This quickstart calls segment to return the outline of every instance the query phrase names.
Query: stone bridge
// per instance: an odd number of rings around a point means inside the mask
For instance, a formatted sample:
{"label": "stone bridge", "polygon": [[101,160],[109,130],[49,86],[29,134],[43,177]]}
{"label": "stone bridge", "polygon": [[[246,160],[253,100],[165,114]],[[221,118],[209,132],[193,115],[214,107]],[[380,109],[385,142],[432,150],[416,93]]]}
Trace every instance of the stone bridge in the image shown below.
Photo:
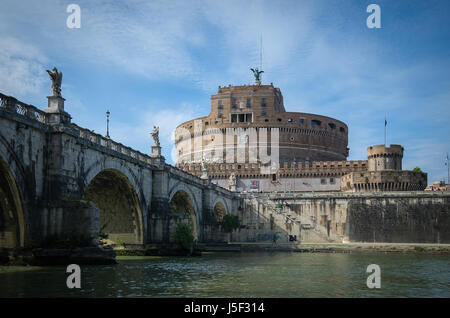
{"label": "stone bridge", "polygon": [[16,248],[32,246],[52,236],[77,234],[97,238],[100,232],[107,233],[112,241],[140,245],[170,242],[176,222],[185,222],[190,224],[199,242],[223,241],[227,237],[220,229],[220,221],[224,214],[236,214],[242,204],[239,195],[213,184],[207,179],[202,179],[167,164],[159,152],[147,155],[72,123],[71,117],[64,109],[64,98],[56,96],[48,96],[48,109],[42,110],[19,101],[13,97],[0,94],[1,103],[0,112],[0,248]]}

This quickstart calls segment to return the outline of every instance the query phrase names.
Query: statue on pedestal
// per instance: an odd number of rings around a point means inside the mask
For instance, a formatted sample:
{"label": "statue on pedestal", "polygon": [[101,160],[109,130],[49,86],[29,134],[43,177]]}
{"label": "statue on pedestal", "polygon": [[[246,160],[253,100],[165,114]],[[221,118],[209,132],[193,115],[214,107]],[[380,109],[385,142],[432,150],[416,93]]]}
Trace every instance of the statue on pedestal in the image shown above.
{"label": "statue on pedestal", "polygon": [[51,87],[53,92],[53,96],[60,97],[61,97],[61,87],[62,79],[63,75],[62,72],[58,72],[57,68],[55,66],[52,71],[48,70],[47,71],[47,72],[49,75],[52,82],[52,86]]}
{"label": "statue on pedestal", "polygon": [[206,161],[204,157],[202,157],[201,163],[201,167],[202,171],[206,171],[207,170]]}
{"label": "statue on pedestal", "polygon": [[154,127],[154,128],[151,134],[154,141],[154,146],[158,147],[160,146],[159,139],[159,127],[155,126]]}
{"label": "statue on pedestal", "polygon": [[229,189],[233,191],[236,191],[236,177],[234,172],[232,172],[230,176],[228,181]]}
{"label": "statue on pedestal", "polygon": [[202,157],[201,164],[201,169],[202,173],[201,178],[204,179],[208,179],[208,171],[206,163],[205,157]]}

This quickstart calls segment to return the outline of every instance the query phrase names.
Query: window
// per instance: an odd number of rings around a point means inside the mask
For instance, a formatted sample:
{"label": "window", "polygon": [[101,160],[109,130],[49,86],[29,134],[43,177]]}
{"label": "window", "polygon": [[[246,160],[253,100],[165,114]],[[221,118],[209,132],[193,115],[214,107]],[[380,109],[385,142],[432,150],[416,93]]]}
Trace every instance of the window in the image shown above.
{"label": "window", "polygon": [[335,127],[337,126],[333,123],[329,123],[328,126],[328,128],[333,129],[337,128]]}
{"label": "window", "polygon": [[223,104],[222,100],[219,100],[218,103],[218,108],[221,109],[223,108]]}
{"label": "window", "polygon": [[280,122],[283,120],[280,118],[278,118],[277,121]]}
{"label": "window", "polygon": [[261,115],[264,115],[262,116],[266,115],[266,109],[262,109],[261,111]]}
{"label": "window", "polygon": [[269,119],[265,119],[265,122],[269,122]]}
{"label": "window", "polygon": [[311,122],[311,126],[314,126],[312,127],[316,126],[320,126],[321,125],[321,121],[317,120],[312,120]]}
{"label": "window", "polygon": [[236,108],[237,104],[237,103],[236,99],[233,99],[232,102],[232,107],[235,108]]}
{"label": "window", "polygon": [[330,178],[330,184],[335,184],[335,179],[334,178]]}
{"label": "window", "polygon": [[303,125],[305,124],[305,118],[300,118],[300,124]]}
{"label": "window", "polygon": [[251,99],[249,98],[247,98],[246,105],[247,107],[251,107]]}
{"label": "window", "polygon": [[289,118],[288,121],[290,123],[293,121],[292,118]]}
{"label": "window", "polygon": [[326,184],[326,179],[321,179],[321,184]]}
{"label": "window", "polygon": [[218,117],[221,118],[222,118],[223,114],[222,115],[222,110],[219,110],[218,113]]}
{"label": "window", "polygon": [[253,113],[233,113],[235,114],[231,114],[231,122],[233,123],[237,122],[239,123],[248,122],[252,122],[253,120],[253,116],[252,118]]}
{"label": "window", "polygon": [[339,128],[340,132],[345,132],[345,129],[342,127]]}
{"label": "window", "polygon": [[266,106],[266,100],[267,99],[263,98],[261,100],[261,106]]}

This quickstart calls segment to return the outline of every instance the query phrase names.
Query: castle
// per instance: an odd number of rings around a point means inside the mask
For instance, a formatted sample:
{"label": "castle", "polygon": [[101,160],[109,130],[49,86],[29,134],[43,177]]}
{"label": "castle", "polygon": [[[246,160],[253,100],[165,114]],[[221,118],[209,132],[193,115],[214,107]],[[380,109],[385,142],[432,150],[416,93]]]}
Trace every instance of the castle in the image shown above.
{"label": "castle", "polygon": [[348,126],[343,122],[323,115],[285,111],[281,90],[272,84],[263,86],[258,78],[253,85],[219,87],[217,94],[211,96],[211,110],[210,115],[188,121],[178,126],[175,132],[175,144],[177,156],[176,166],[190,173],[207,178],[227,189],[242,192],[254,192],[351,191],[399,191],[424,190],[427,185],[427,173],[402,170],[403,147],[399,145],[379,145],[368,147],[368,160],[346,161],[349,152],[348,143]]}

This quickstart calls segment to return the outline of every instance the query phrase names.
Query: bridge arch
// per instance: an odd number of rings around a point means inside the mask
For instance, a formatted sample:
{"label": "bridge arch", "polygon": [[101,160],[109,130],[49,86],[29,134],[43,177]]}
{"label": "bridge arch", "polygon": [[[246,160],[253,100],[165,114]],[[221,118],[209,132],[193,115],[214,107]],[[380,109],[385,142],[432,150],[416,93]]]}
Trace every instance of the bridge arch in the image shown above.
{"label": "bridge arch", "polygon": [[[0,140],[0,248],[11,248],[24,247],[25,241],[24,203],[22,192],[20,186],[25,184],[23,176],[20,172],[22,166],[13,153],[6,145],[2,137]],[[7,162],[6,158],[11,158]]]}
{"label": "bridge arch", "polygon": [[143,244],[143,216],[140,201],[135,187],[129,177],[122,171],[116,169],[108,168],[100,171],[93,178],[85,178],[89,181],[83,195],[83,199],[94,202],[99,209],[99,227],[104,232],[108,234],[108,240],[117,243],[122,242],[126,244]]}
{"label": "bridge arch", "polygon": [[216,221],[221,222],[224,216],[224,215],[230,213],[227,211],[229,211],[226,203],[223,199],[219,198],[218,198],[213,205],[213,212],[216,219]]}
{"label": "bridge arch", "polygon": [[83,193],[86,188],[99,173],[106,170],[115,170],[119,172],[125,176],[133,187],[138,197],[142,209],[144,209],[147,204],[147,201],[145,197],[144,192],[139,185],[139,181],[137,176],[129,169],[124,165],[122,165],[116,161],[106,158],[105,160],[99,161],[91,165],[86,171],[83,175],[83,183],[82,187]]}
{"label": "bridge arch", "polygon": [[199,217],[200,211],[197,200],[196,200],[194,195],[190,189],[178,183],[175,187],[173,187],[169,194],[169,201],[171,213],[178,214],[183,214],[187,216],[189,220],[189,224],[193,232],[195,240],[199,240],[199,223],[200,225]]}

